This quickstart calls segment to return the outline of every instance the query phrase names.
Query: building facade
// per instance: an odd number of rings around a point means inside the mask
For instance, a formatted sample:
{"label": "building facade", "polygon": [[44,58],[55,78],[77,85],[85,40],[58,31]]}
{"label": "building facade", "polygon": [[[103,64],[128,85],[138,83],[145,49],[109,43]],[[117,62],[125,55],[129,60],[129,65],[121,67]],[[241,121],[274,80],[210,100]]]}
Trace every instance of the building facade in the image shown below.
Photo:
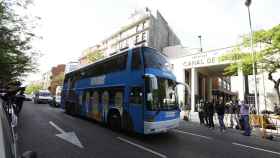
{"label": "building facade", "polygon": [[64,76],[65,70],[65,64],[60,64],[54,67],[52,67],[51,72],[51,82],[49,88],[48,88],[52,95],[53,93],[53,96],[56,92],[56,90],[57,86],[61,86],[63,83]]}
{"label": "building facade", "polygon": [[230,63],[222,61],[221,62],[219,58],[231,49],[230,47],[228,48],[221,49],[204,52],[202,52],[198,49],[191,49],[180,46],[173,46],[171,47],[166,47],[163,52],[168,57],[170,61],[173,66],[173,71],[176,77],[177,81],[188,84],[189,85],[188,89],[183,86],[178,87],[178,91],[179,99],[180,104],[186,106],[186,108],[194,112],[198,111],[196,105],[200,100],[209,101],[216,101],[219,99],[223,99],[225,102],[237,98],[239,94],[231,91],[231,80],[229,76],[223,75],[224,68]]}
{"label": "building facade", "polygon": [[73,71],[78,68],[79,64],[79,62],[77,61],[73,61],[71,62],[67,62],[69,63],[65,64],[65,74],[70,72]]}
{"label": "building facade", "polygon": [[[176,77],[177,81],[188,84],[189,87],[182,86],[178,87],[178,95],[180,104],[185,106],[189,110],[193,112],[197,111],[196,105],[201,99],[210,101],[214,101],[222,98],[224,102],[238,100],[246,100],[254,107],[255,102],[254,93],[254,84],[252,75],[248,75],[248,81],[246,84],[246,78],[240,69],[236,76],[224,76],[224,70],[231,62],[220,60],[220,57],[231,51],[236,46],[202,52],[197,49],[191,49],[180,46],[171,46],[164,49],[163,53],[168,56],[170,61],[173,66],[173,71]],[[268,110],[273,111],[274,107],[277,103],[277,94],[273,86],[274,85],[272,81],[268,80],[268,76],[267,72],[262,72],[257,75],[258,98],[259,106],[255,110],[260,112],[264,110]],[[280,75],[280,73],[275,73],[274,76]]]}
{"label": "building facade", "polygon": [[146,9],[135,11],[135,12],[120,29],[120,30],[116,32],[109,37],[103,40],[99,43],[93,46],[86,49],[82,54],[79,61],[81,65],[89,64],[85,56],[89,53],[93,53],[97,51],[101,51],[105,56],[109,56],[119,51],[127,48],[141,45],[155,48],[160,51],[162,51],[164,47],[178,45],[181,43],[179,39],[169,26],[167,22],[159,12],[153,13],[147,8]]}
{"label": "building facade", "polygon": [[50,76],[51,78],[51,71],[46,71],[48,72],[43,73],[42,78],[42,87],[45,91],[46,90],[49,88],[51,81]]}

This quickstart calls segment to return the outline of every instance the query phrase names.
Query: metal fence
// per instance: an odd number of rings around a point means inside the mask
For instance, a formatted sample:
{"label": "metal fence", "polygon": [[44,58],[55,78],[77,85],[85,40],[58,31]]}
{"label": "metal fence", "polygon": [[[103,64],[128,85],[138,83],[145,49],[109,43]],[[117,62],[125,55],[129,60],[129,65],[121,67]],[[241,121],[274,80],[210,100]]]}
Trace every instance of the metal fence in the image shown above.
{"label": "metal fence", "polygon": [[266,114],[264,115],[250,115],[250,123],[253,129],[261,131],[259,133],[263,138],[267,138],[269,139],[276,138],[274,137],[280,138],[280,117],[279,115],[275,115],[271,114],[270,115]]}

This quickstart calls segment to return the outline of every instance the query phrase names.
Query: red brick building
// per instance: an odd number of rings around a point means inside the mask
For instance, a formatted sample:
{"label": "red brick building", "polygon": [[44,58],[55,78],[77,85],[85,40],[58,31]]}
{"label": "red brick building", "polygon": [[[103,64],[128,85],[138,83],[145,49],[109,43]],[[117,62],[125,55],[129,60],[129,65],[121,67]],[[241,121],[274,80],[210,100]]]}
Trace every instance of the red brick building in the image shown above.
{"label": "red brick building", "polygon": [[63,83],[64,76],[65,70],[65,64],[60,64],[54,67],[52,67],[51,72],[51,81],[49,89],[52,94],[54,95],[56,90],[56,87],[62,85]]}

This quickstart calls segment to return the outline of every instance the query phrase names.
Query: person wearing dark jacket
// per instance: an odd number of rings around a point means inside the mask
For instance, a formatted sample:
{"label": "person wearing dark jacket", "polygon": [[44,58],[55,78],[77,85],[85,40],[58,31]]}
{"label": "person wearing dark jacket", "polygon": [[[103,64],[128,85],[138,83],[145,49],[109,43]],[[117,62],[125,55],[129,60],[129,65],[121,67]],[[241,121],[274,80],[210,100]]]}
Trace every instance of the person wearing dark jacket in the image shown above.
{"label": "person wearing dark jacket", "polygon": [[208,122],[208,127],[210,128],[214,128],[214,123],[213,119],[214,111],[214,106],[212,101],[209,101],[207,105],[207,114],[208,118],[207,116]]}
{"label": "person wearing dark jacket", "polygon": [[221,132],[224,132],[225,131],[224,116],[225,110],[225,106],[223,102],[221,101],[217,103],[216,106],[216,111],[218,115],[219,125],[220,123],[220,128]]}
{"label": "person wearing dark jacket", "polygon": [[205,125],[208,126],[209,126],[208,111],[208,101],[205,101],[204,104],[203,110]]}

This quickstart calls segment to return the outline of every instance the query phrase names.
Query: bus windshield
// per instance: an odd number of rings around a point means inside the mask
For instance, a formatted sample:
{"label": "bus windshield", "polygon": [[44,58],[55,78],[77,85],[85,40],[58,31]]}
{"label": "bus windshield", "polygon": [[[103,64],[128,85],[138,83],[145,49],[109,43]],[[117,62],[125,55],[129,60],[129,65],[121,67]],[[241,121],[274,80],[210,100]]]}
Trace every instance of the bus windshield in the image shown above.
{"label": "bus windshield", "polygon": [[166,58],[155,50],[156,49],[148,48],[144,48],[144,56],[145,68],[158,68],[163,70],[167,69],[170,65]]}
{"label": "bus windshield", "polygon": [[154,90],[150,90],[149,88],[150,86],[149,85],[150,83],[146,81],[146,100],[147,109],[150,110],[174,110],[178,107],[177,103],[176,86],[176,82],[170,79],[158,78],[158,89]]}

